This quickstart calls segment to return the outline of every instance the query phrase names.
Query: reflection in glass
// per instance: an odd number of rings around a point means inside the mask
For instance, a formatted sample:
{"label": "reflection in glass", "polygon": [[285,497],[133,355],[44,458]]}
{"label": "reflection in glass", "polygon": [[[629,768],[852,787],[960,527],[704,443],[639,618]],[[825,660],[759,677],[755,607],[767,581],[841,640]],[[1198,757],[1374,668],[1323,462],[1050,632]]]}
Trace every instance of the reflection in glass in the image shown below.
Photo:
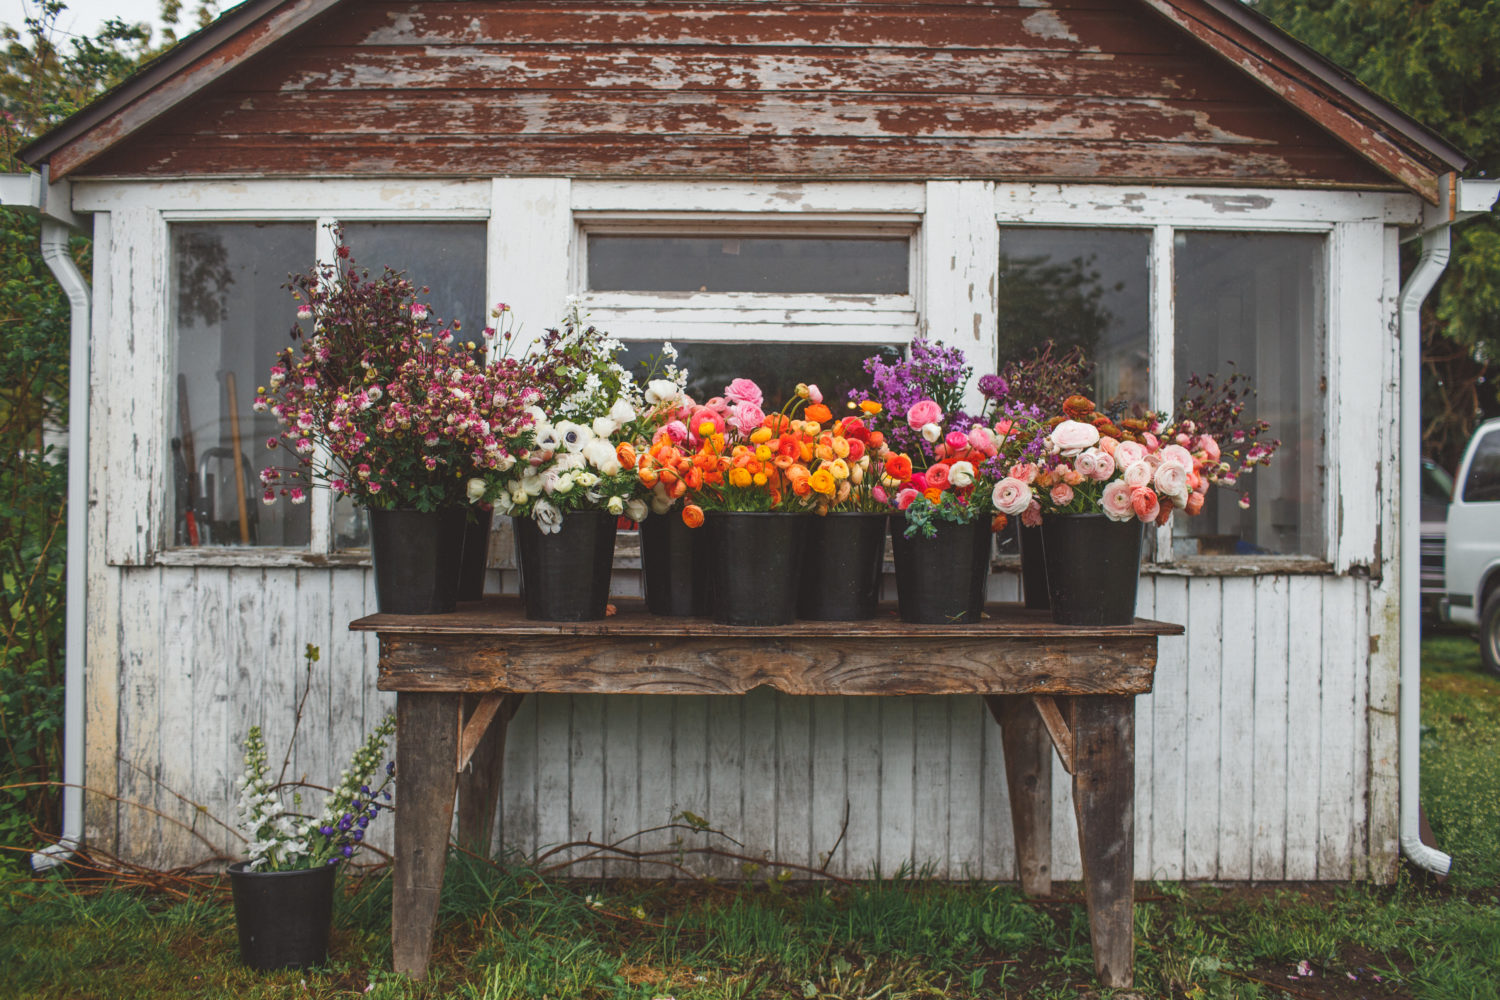
{"label": "reflection in glass", "polygon": [[294,304],[285,287],[289,270],[311,264],[316,251],[312,223],[210,223],[171,226],[173,330],[177,371],[166,426],[172,452],[173,545],[215,545],[303,546],[310,540],[309,506],[295,506],[284,500],[264,506],[258,472],[286,455],[268,451],[264,442],[279,431],[273,415],[253,412],[253,401],[296,318]]}
{"label": "reflection in glass", "polygon": [[907,294],[909,290],[909,240],[905,237],[816,238],[792,236],[694,237],[592,234],[588,236],[588,288],[597,291],[724,292],[856,294]]}
{"label": "reflection in glass", "polygon": [[[351,222],[343,224],[344,242],[356,262],[376,278],[388,267],[401,272],[418,288],[426,287],[429,292],[421,297],[444,324],[458,322],[460,337],[477,341],[489,318],[486,290],[486,225],[481,222]],[[347,497],[338,496],[333,504],[333,543],[335,549],[365,548],[370,544],[365,512]]]}
{"label": "reflection in glass", "polygon": [[[1227,377],[1234,369],[1249,374],[1254,395],[1244,417],[1269,421],[1269,437],[1283,442],[1269,466],[1259,468],[1231,488],[1211,490],[1201,516],[1173,519],[1174,555],[1229,554],[1321,555],[1323,550],[1324,495],[1324,414],[1323,239],[1316,235],[1189,232],[1175,235],[1175,373],[1180,395],[1191,375]],[[1241,509],[1239,495],[1248,494],[1251,506]]]}
{"label": "reflection in glass", "polygon": [[997,290],[999,366],[1030,355],[1050,340],[1064,350],[1077,346],[1096,366],[1095,395],[1102,409],[1112,401],[1143,405],[1149,403],[1149,233],[1144,231],[1006,227],[1000,231],[1001,258]]}
{"label": "reflection in glass", "polygon": [[[749,378],[758,384],[765,395],[764,411],[777,412],[792,395],[798,382],[818,385],[835,417],[847,411],[848,392],[858,384],[869,383],[862,366],[865,358],[878,353],[894,357],[903,349],[897,345],[786,343],[738,343],[686,341],[672,344],[679,351],[678,365],[689,373],[687,393],[699,402],[722,394],[732,378]],[[660,359],[662,342],[626,341],[621,363],[639,381],[645,379],[655,359]]]}
{"label": "reflection in glass", "polygon": [[1462,497],[1464,503],[1500,501],[1500,432],[1490,432],[1483,437],[1476,449],[1465,478]]}

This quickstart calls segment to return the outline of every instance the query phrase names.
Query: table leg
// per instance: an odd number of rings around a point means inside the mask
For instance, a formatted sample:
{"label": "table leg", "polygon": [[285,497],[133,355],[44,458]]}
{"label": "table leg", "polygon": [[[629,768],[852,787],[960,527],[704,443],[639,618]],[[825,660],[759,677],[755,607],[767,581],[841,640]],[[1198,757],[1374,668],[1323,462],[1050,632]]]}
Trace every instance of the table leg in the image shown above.
{"label": "table leg", "polygon": [[392,914],[393,965],[396,972],[419,978],[425,977],[435,929],[454,803],[460,694],[402,692],[397,695],[396,767],[397,796]]}
{"label": "table leg", "polygon": [[[475,751],[469,766],[458,774],[458,841],[461,847],[483,857],[489,857],[494,822],[500,793],[503,786],[503,764],[508,726],[525,695],[515,694],[506,696]],[[473,695],[465,698],[465,716],[472,712],[479,699]]]}
{"label": "table leg", "polygon": [[1050,738],[1029,696],[985,696],[987,704],[1000,727],[1019,875],[1023,892],[1029,896],[1050,896],[1052,891],[1050,868],[1052,823],[1051,808],[1052,748]]}
{"label": "table leg", "polygon": [[1070,727],[1074,738],[1075,767],[1073,788],[1086,897],[1097,978],[1104,987],[1130,987],[1133,983],[1133,920],[1134,700],[1131,696],[1077,696],[1069,699]]}

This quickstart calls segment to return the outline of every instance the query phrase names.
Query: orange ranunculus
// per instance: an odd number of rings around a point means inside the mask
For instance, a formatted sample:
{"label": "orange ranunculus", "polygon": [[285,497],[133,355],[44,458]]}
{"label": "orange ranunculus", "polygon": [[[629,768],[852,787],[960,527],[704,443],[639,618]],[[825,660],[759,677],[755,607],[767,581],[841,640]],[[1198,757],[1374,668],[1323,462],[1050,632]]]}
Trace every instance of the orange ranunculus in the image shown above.
{"label": "orange ranunculus", "polygon": [[894,454],[887,457],[884,464],[885,472],[899,482],[904,483],[910,479],[912,474],[912,463],[910,458],[903,454]]}
{"label": "orange ranunculus", "polygon": [[807,497],[812,491],[811,476],[804,476],[793,478],[789,476],[790,485],[794,494],[800,497]]}
{"label": "orange ranunculus", "polygon": [[704,521],[704,512],[700,506],[693,504],[688,504],[684,506],[682,513],[682,518],[685,524],[690,528],[696,528],[701,526]]}
{"label": "orange ranunculus", "polygon": [[940,502],[942,490],[936,487],[929,487],[923,491],[923,495],[926,499],[935,504]]}
{"label": "orange ranunculus", "polygon": [[837,437],[833,439],[832,445],[835,456],[839,458],[847,458],[850,454],[850,441],[841,437]]}
{"label": "orange ranunculus", "polygon": [[668,494],[673,500],[681,497],[687,492],[687,486],[685,482],[680,479],[668,486]]}
{"label": "orange ranunculus", "polygon": [[659,476],[661,481],[670,487],[679,482],[680,478],[679,474],[673,469],[669,468],[663,468],[660,472]]}
{"label": "orange ranunculus", "polygon": [[789,428],[790,420],[786,415],[781,413],[774,413],[766,416],[763,426],[776,434],[784,433]]}
{"label": "orange ranunculus", "polygon": [[806,419],[818,422],[820,424],[827,423],[832,420],[832,414],[830,409],[825,405],[821,403],[816,403],[807,406],[804,412]]}
{"label": "orange ranunculus", "polygon": [[877,450],[883,447],[885,443],[883,432],[877,431],[871,431],[867,443],[868,447],[872,449]]}
{"label": "orange ranunculus", "polygon": [[630,442],[621,442],[616,449],[616,457],[622,467],[629,468],[635,466],[637,459],[637,454],[633,446]]}
{"label": "orange ranunculus", "polygon": [[777,469],[786,470],[795,464],[796,460],[794,456],[783,454],[777,454],[771,462]]}
{"label": "orange ranunculus", "polygon": [[735,467],[730,470],[728,474],[728,481],[731,486],[742,488],[750,486],[753,478],[751,473],[743,467]]}
{"label": "orange ranunculus", "polygon": [[805,463],[811,461],[814,456],[814,450],[812,442],[804,440],[799,443],[799,460]]}
{"label": "orange ranunculus", "polygon": [[865,413],[869,415],[875,415],[880,413],[883,409],[882,404],[876,401],[870,400],[860,402],[860,409]]}
{"label": "orange ranunculus", "polygon": [[991,526],[992,533],[998,533],[1004,531],[1008,525],[1008,519],[1006,515],[1002,513],[996,513],[992,519]]}
{"label": "orange ranunculus", "polygon": [[830,462],[834,460],[835,456],[835,452],[831,445],[819,444],[814,447],[815,457],[822,462]]}
{"label": "orange ranunculus", "polygon": [[703,471],[699,468],[694,466],[687,472],[682,481],[687,488],[695,490],[701,489],[703,482]]}
{"label": "orange ranunculus", "polygon": [[638,477],[642,484],[648,489],[655,486],[659,478],[657,470],[650,468],[642,468],[638,470]]}
{"label": "orange ranunculus", "polygon": [[1095,403],[1087,397],[1080,394],[1075,394],[1068,397],[1063,404],[1064,413],[1071,419],[1078,421],[1087,421],[1095,411]]}
{"label": "orange ranunculus", "polygon": [[831,471],[825,468],[820,468],[811,475],[811,485],[813,490],[818,493],[831,496],[836,490],[836,481]]}

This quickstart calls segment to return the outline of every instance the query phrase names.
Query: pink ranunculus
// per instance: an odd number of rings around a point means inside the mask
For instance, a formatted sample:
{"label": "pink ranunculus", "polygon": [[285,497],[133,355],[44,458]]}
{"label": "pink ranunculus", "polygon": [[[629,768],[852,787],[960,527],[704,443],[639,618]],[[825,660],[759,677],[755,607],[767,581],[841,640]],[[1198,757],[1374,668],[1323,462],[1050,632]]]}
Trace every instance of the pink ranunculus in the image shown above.
{"label": "pink ranunculus", "polygon": [[669,422],[665,425],[664,429],[669,439],[675,444],[680,444],[689,437],[687,425],[682,420],[674,420]]}
{"label": "pink ranunculus", "polygon": [[968,445],[968,435],[959,431],[949,431],[944,438],[944,443],[948,448],[950,453],[958,453],[967,449]]}
{"label": "pink ranunculus", "polygon": [[740,433],[747,437],[763,424],[765,416],[759,405],[742,400],[735,408],[733,412],[733,420]]}
{"label": "pink ranunculus", "polygon": [[1042,515],[1039,501],[1033,500],[1031,504],[1022,512],[1021,516],[1022,524],[1027,527],[1040,527],[1042,523]]}
{"label": "pink ranunculus", "polygon": [[1009,516],[1021,514],[1032,502],[1033,497],[1031,487],[1021,480],[1011,477],[1006,477],[998,482],[992,492],[992,501],[997,510]]}
{"label": "pink ranunculus", "polygon": [[1091,447],[1098,443],[1100,436],[1098,429],[1092,425],[1078,421],[1066,420],[1056,426],[1049,437],[1058,451],[1067,457],[1073,457],[1083,450]]}
{"label": "pink ranunculus", "polygon": [[1009,476],[1024,483],[1030,484],[1035,480],[1038,473],[1038,469],[1034,463],[1018,463],[1010,468],[1009,472]]}
{"label": "pink ranunculus", "polygon": [[1074,468],[1081,474],[1089,478],[1095,478],[1097,465],[1096,456],[1101,453],[1096,449],[1086,449],[1074,459]]}
{"label": "pink ranunculus", "polygon": [[1071,503],[1074,497],[1074,489],[1066,483],[1058,483],[1050,490],[1050,497],[1053,503],[1059,506],[1065,506]]}
{"label": "pink ranunculus", "polygon": [[1166,496],[1185,504],[1189,488],[1187,481],[1187,468],[1175,461],[1166,460],[1157,468],[1154,478],[1154,484],[1157,491]]}
{"label": "pink ranunculus", "polygon": [[967,436],[968,443],[970,447],[981,452],[988,457],[992,457],[997,454],[998,446],[993,433],[990,429],[981,425],[971,428]]}
{"label": "pink ranunculus", "polygon": [[1135,514],[1140,521],[1148,523],[1154,522],[1160,512],[1160,502],[1155,492],[1147,486],[1131,490],[1130,501]]}
{"label": "pink ranunculus", "polygon": [[926,486],[940,490],[947,489],[950,484],[950,465],[939,462],[929,467],[926,471]]}
{"label": "pink ranunculus", "polygon": [[898,509],[904,511],[917,499],[923,494],[917,490],[909,487],[903,489],[898,492],[896,500],[896,505]]}
{"label": "pink ranunculus", "polygon": [[1102,434],[1097,448],[1113,457],[1120,443],[1117,439]]}
{"label": "pink ranunculus", "polygon": [[725,424],[724,414],[706,405],[695,410],[689,419],[688,426],[691,440],[696,441],[701,439],[700,428],[704,422],[712,423],[715,433],[720,433],[724,430]]}
{"label": "pink ranunculus", "polygon": [[1185,469],[1192,469],[1196,464],[1190,451],[1186,448],[1178,444],[1170,444],[1162,449],[1161,453],[1163,460],[1177,462]]}
{"label": "pink ranunculus", "polygon": [[1185,512],[1190,516],[1195,516],[1201,512],[1206,498],[1204,492],[1194,491],[1189,493],[1184,508]]}
{"label": "pink ranunculus", "polygon": [[725,395],[731,402],[742,403],[750,403],[758,409],[762,406],[764,397],[760,388],[753,380],[742,378],[735,378],[725,390]]}
{"label": "pink ranunculus", "polygon": [[1114,475],[1116,468],[1115,459],[1111,454],[1099,448],[1096,452],[1095,461],[1095,471],[1092,477],[1095,481],[1106,481]]}
{"label": "pink ranunculus", "polygon": [[1142,435],[1147,452],[1155,452],[1159,451],[1161,446],[1159,440],[1154,434],[1147,432]]}
{"label": "pink ranunculus", "polygon": [[1203,455],[1206,462],[1217,463],[1221,457],[1221,450],[1215,439],[1207,434],[1198,436],[1196,443],[1198,449]]}
{"label": "pink ranunculus", "polygon": [[936,402],[928,399],[923,399],[916,403],[908,410],[907,417],[908,424],[911,429],[920,431],[926,424],[936,424],[941,422],[943,418],[943,412]]}
{"label": "pink ranunculus", "polygon": [[822,403],[824,400],[823,394],[817,385],[809,383],[807,387],[809,395],[808,396],[809,401],[814,404]]}
{"label": "pink ranunculus", "polygon": [[1107,484],[1104,489],[1101,501],[1102,510],[1110,520],[1118,522],[1128,521],[1135,516],[1131,501],[1130,490],[1123,481],[1116,480]]}
{"label": "pink ranunculus", "polygon": [[1132,490],[1148,486],[1153,479],[1153,471],[1151,465],[1146,460],[1140,460],[1126,466],[1123,472],[1123,480],[1126,486]]}
{"label": "pink ranunculus", "polygon": [[1117,467],[1122,469],[1127,468],[1133,464],[1144,459],[1147,453],[1145,448],[1137,442],[1129,441],[1120,441],[1113,454]]}
{"label": "pink ranunculus", "polygon": [[911,487],[919,491],[925,491],[928,485],[925,471],[924,473],[919,471],[912,474],[908,482]]}
{"label": "pink ranunculus", "polygon": [[880,484],[875,484],[871,491],[871,496],[877,503],[884,504],[889,502],[888,495],[885,490]]}

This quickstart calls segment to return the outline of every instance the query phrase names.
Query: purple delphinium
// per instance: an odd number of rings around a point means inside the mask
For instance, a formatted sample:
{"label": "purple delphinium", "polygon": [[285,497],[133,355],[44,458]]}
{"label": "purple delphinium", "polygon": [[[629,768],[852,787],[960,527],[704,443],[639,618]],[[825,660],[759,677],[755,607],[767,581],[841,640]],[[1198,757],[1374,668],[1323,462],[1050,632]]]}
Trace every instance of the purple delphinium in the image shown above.
{"label": "purple delphinium", "polygon": [[871,426],[884,433],[893,449],[915,457],[921,455],[929,462],[933,459],[932,448],[907,424],[906,414],[913,405],[923,399],[932,399],[945,413],[945,425],[948,429],[965,431],[979,419],[962,411],[964,396],[973,369],[966,364],[962,349],[945,347],[919,336],[912,341],[907,357],[889,360],[879,354],[865,359],[864,369],[871,377],[870,387],[852,389],[848,397],[854,402],[873,401],[881,404],[882,412],[870,419]]}

